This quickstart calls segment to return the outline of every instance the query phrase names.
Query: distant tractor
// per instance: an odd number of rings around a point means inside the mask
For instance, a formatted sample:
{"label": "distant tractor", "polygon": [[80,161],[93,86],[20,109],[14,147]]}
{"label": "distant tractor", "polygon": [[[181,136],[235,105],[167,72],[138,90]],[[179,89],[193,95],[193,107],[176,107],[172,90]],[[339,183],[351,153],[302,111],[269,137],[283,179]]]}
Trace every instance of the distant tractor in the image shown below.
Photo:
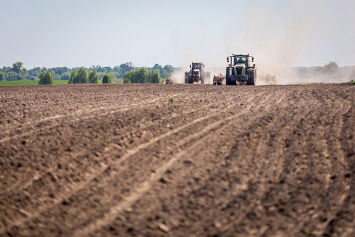
{"label": "distant tractor", "polygon": [[247,55],[240,55],[242,54],[236,55],[232,54],[232,56],[227,57],[227,62],[230,62],[227,68],[226,69],[226,85],[255,85],[257,77],[257,70],[255,66],[256,65],[251,63],[254,62],[254,57]]}
{"label": "distant tractor", "polygon": [[191,66],[190,64],[190,71],[186,72],[185,73],[185,83],[187,83],[191,84],[195,82],[201,82],[202,85],[210,79],[210,72],[206,72],[205,70],[205,66],[202,62],[200,63],[193,63],[193,61]]}

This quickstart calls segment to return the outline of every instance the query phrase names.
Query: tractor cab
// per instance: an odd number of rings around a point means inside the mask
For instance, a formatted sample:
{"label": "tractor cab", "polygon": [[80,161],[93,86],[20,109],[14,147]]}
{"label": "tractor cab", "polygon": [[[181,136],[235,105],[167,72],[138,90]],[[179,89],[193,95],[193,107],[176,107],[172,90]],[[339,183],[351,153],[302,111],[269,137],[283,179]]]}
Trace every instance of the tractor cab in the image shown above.
{"label": "tractor cab", "polygon": [[198,80],[199,76],[200,77],[202,69],[203,69],[204,65],[201,63],[192,63],[192,65],[190,65],[190,66],[192,70],[192,75],[194,79],[194,81]]}
{"label": "tractor cab", "polygon": [[192,63],[192,65],[190,65],[190,66],[193,71],[197,70],[201,71],[202,68],[203,70],[204,65],[201,63]]}

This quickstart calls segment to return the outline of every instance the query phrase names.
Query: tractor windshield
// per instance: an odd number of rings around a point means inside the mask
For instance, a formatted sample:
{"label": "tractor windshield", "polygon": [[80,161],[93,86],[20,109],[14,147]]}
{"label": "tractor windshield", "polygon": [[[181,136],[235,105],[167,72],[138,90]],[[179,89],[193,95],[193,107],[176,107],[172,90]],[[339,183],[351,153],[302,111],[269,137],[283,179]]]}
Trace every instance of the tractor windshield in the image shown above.
{"label": "tractor windshield", "polygon": [[200,65],[198,64],[194,64],[193,67],[193,69],[200,69]]}
{"label": "tractor windshield", "polygon": [[240,63],[245,63],[247,61],[247,57],[243,56],[236,56],[235,59],[235,64]]}

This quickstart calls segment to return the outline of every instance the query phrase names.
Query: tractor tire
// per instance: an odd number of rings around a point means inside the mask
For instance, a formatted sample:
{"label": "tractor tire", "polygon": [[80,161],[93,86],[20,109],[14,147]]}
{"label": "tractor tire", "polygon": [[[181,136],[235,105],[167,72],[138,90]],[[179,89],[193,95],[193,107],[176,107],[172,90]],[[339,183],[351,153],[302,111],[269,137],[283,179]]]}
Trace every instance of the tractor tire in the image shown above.
{"label": "tractor tire", "polygon": [[185,83],[187,84],[191,84],[192,83],[191,80],[192,76],[191,78],[188,73],[185,73]]}
{"label": "tractor tire", "polygon": [[256,77],[255,76],[255,72],[254,68],[248,68],[247,71],[248,78],[247,83],[247,85],[255,85],[255,81]]}
{"label": "tractor tire", "polygon": [[226,76],[226,85],[237,85],[236,82],[237,81],[231,81],[231,79],[229,75],[227,78]]}
{"label": "tractor tire", "polygon": [[231,82],[229,74],[229,68],[226,68],[226,85],[231,85]]}
{"label": "tractor tire", "polygon": [[204,77],[201,77],[201,84],[204,84]]}

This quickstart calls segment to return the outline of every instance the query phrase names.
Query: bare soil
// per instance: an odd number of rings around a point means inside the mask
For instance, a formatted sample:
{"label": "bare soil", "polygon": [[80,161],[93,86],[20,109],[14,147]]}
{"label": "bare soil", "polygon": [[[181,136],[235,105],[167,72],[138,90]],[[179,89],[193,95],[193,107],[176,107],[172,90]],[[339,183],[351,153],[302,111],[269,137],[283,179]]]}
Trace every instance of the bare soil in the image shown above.
{"label": "bare soil", "polygon": [[19,87],[0,87],[0,236],[262,236],[355,236],[355,86],[347,84],[322,84],[270,86],[156,85],[132,85],[70,85]]}

